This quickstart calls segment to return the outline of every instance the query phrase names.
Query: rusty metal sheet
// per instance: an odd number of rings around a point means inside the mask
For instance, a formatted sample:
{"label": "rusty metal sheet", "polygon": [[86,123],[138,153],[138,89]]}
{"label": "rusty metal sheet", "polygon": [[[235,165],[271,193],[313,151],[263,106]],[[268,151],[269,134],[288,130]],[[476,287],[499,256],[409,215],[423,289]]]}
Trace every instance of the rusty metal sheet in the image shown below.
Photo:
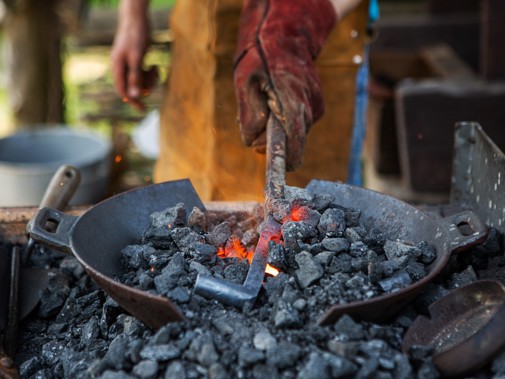
{"label": "rusty metal sheet", "polygon": [[505,185],[505,155],[489,137],[478,123],[473,122],[457,123],[456,129],[451,192],[450,203],[456,203],[475,212],[487,225],[495,228],[503,234],[505,230]]}

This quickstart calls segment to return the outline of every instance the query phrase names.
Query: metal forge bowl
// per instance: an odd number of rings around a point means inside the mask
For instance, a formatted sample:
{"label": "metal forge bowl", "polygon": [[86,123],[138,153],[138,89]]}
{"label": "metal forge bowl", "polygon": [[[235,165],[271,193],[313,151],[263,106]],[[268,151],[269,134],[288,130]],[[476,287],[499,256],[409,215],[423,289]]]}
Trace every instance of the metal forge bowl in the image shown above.
{"label": "metal forge bowl", "polygon": [[[151,328],[156,329],[168,322],[178,321],[184,318],[175,305],[165,297],[153,295],[114,281],[112,276],[121,272],[121,249],[130,244],[138,244],[149,223],[150,213],[163,210],[187,199],[188,192],[180,189],[183,180],[152,185],[120,194],[110,198],[92,207],[79,217],[69,215],[47,208],[40,210],[36,215],[30,231],[32,238],[39,243],[73,254],[84,267],[89,275],[120,305]],[[374,191],[338,183],[314,181],[307,188],[313,192],[326,192],[334,195],[336,204],[361,210],[361,222],[366,228],[377,227],[390,239],[400,239],[416,243],[424,240],[436,248],[437,258],[431,265],[427,276],[409,287],[368,300],[332,307],[319,322],[325,324],[333,321],[346,312],[364,319],[380,320],[391,316],[412,299],[442,270],[452,253],[470,247],[486,238],[487,229],[473,213],[465,212],[445,219],[435,220],[413,207],[398,200]],[[463,224],[471,227],[474,232],[469,235],[463,235],[457,226]],[[53,234],[44,229],[48,221],[58,226]],[[185,206],[191,210],[193,203]]]}

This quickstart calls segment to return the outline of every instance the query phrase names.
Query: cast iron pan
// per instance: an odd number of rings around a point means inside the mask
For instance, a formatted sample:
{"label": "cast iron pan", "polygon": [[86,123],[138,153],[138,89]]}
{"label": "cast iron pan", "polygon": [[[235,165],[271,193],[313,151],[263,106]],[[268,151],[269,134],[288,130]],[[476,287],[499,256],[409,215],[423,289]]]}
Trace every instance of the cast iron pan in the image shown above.
{"label": "cast iron pan", "polygon": [[[97,204],[78,217],[62,213],[50,208],[44,208],[38,211],[30,228],[30,235],[37,242],[70,254],[73,254],[84,267],[87,272],[119,305],[153,329],[157,329],[168,322],[179,321],[185,319],[176,306],[165,297],[153,295],[113,280],[112,276],[121,273],[124,268],[121,263],[121,250],[127,245],[139,243],[144,232],[149,225],[152,212],[162,211],[183,202],[188,215],[195,206],[205,211],[204,207],[189,180],[185,179],[143,187],[116,195]],[[49,224],[57,224],[55,233],[47,232],[45,225]]]}
{"label": "cast iron pan", "polygon": [[[484,241],[487,236],[487,227],[473,212],[469,211],[462,212],[449,217],[436,220],[414,207],[399,200],[371,190],[339,183],[316,180],[312,180],[307,187],[312,193],[328,193],[334,195],[336,203],[345,207],[354,208],[361,210],[360,222],[368,229],[372,227],[377,227],[390,239],[394,240],[398,239],[415,243],[425,241],[435,248],[437,256],[435,260],[428,268],[428,275],[408,287],[364,301],[360,301],[334,306],[329,309],[318,322],[323,325],[335,322],[342,314],[348,314],[358,319],[378,322],[387,320],[394,315],[409,302],[428,284],[440,273],[447,263],[451,254],[459,252]],[[461,226],[470,227],[473,233],[462,235]]]}
{"label": "cast iron pan", "polygon": [[501,351],[505,344],[505,288],[500,282],[492,280],[481,280],[456,289],[429,306],[429,317],[419,315],[404,336],[403,349],[407,354],[411,346],[420,345],[433,347],[433,362],[443,376],[460,376],[469,374],[482,367]]}
{"label": "cast iron pan", "polygon": [[[83,265],[90,276],[120,305],[151,328],[156,329],[168,322],[182,320],[183,316],[174,304],[164,297],[153,295],[116,282],[110,277],[121,272],[123,268],[120,262],[121,249],[130,244],[138,244],[143,233],[148,226],[150,214],[184,201],[189,212],[195,204],[203,209],[201,202],[194,203],[196,194],[188,180],[152,185],[117,195],[94,206],[78,218],[46,208],[37,212],[30,234],[37,242],[73,254]],[[416,243],[425,240],[437,249],[437,258],[431,266],[429,275],[407,288],[366,301],[334,306],[324,316],[320,323],[325,324],[335,320],[345,312],[367,319],[383,319],[394,314],[409,301],[442,270],[452,252],[464,249],[485,239],[488,230],[472,212],[466,212],[443,220],[435,220],[415,208],[388,196],[358,187],[330,182],[314,181],[307,187],[311,191],[334,194],[337,204],[362,210],[361,220],[366,227],[377,226],[391,239],[398,238]],[[466,236],[459,233],[458,224],[470,225],[475,232]],[[59,224],[55,233],[48,233],[43,226],[49,221]]]}

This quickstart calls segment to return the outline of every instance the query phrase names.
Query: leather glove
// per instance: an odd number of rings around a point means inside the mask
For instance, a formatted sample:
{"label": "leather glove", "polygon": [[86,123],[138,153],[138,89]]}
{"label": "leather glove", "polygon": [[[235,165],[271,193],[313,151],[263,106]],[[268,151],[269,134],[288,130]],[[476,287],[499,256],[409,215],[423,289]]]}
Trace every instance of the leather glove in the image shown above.
{"label": "leather glove", "polygon": [[[314,62],[320,51],[323,44],[337,20],[335,9],[329,0],[245,0],[240,22],[239,36],[235,60],[234,81],[239,111],[239,123],[243,142],[261,152],[265,151],[266,137],[266,124],[271,108],[283,125],[287,138],[286,162],[288,171],[294,170],[302,164],[306,135],[314,122],[322,116],[324,109],[320,81]],[[275,105],[269,108],[268,103]]]}

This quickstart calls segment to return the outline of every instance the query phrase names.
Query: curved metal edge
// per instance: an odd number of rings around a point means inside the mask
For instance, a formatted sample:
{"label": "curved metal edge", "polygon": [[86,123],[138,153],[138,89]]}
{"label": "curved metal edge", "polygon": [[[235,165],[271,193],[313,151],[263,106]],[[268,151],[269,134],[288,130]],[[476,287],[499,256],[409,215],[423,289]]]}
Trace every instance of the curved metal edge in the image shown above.
{"label": "curved metal edge", "polygon": [[443,319],[449,317],[447,308],[454,313],[452,301],[462,301],[470,296],[469,291],[478,291],[484,289],[488,292],[498,297],[498,291],[502,293],[502,303],[486,324],[467,339],[443,351],[434,353],[433,362],[444,377],[459,377],[470,374],[482,367],[497,355],[505,345],[505,298],[505,287],[500,282],[493,280],[481,280],[455,290],[433,303],[429,308],[430,317],[418,316],[405,335],[402,349],[406,354],[412,345],[431,345],[429,341],[419,340],[426,337],[426,329],[443,326],[435,324],[445,323]]}
{"label": "curved metal edge", "polygon": [[[30,236],[35,241],[68,254],[72,254],[71,243],[71,233],[72,229],[79,217],[77,216],[69,215],[51,208],[41,208],[35,215],[29,229]],[[47,230],[46,226],[48,222],[56,225],[56,230],[53,232]]]}
{"label": "curved metal edge", "polygon": [[183,321],[186,319],[179,310],[177,306],[167,298],[162,296],[150,294],[140,290],[113,280],[113,279],[98,272],[89,266],[81,262],[92,279],[119,305],[132,315],[137,318],[150,328],[154,330],[157,330],[168,323],[173,322]]}
{"label": "curved metal edge", "polygon": [[442,375],[454,377],[469,374],[482,367],[489,362],[502,350],[505,345],[505,303],[503,303],[488,323],[471,337],[453,348],[439,354],[433,355],[433,362]]}
{"label": "curved metal edge", "polygon": [[[446,235],[449,242],[449,250],[453,253],[458,253],[478,244],[484,242],[488,234],[488,228],[473,211],[465,211],[440,219],[436,220],[440,225]],[[467,235],[463,234],[459,227],[464,225],[469,226],[473,232],[473,233]]]}

